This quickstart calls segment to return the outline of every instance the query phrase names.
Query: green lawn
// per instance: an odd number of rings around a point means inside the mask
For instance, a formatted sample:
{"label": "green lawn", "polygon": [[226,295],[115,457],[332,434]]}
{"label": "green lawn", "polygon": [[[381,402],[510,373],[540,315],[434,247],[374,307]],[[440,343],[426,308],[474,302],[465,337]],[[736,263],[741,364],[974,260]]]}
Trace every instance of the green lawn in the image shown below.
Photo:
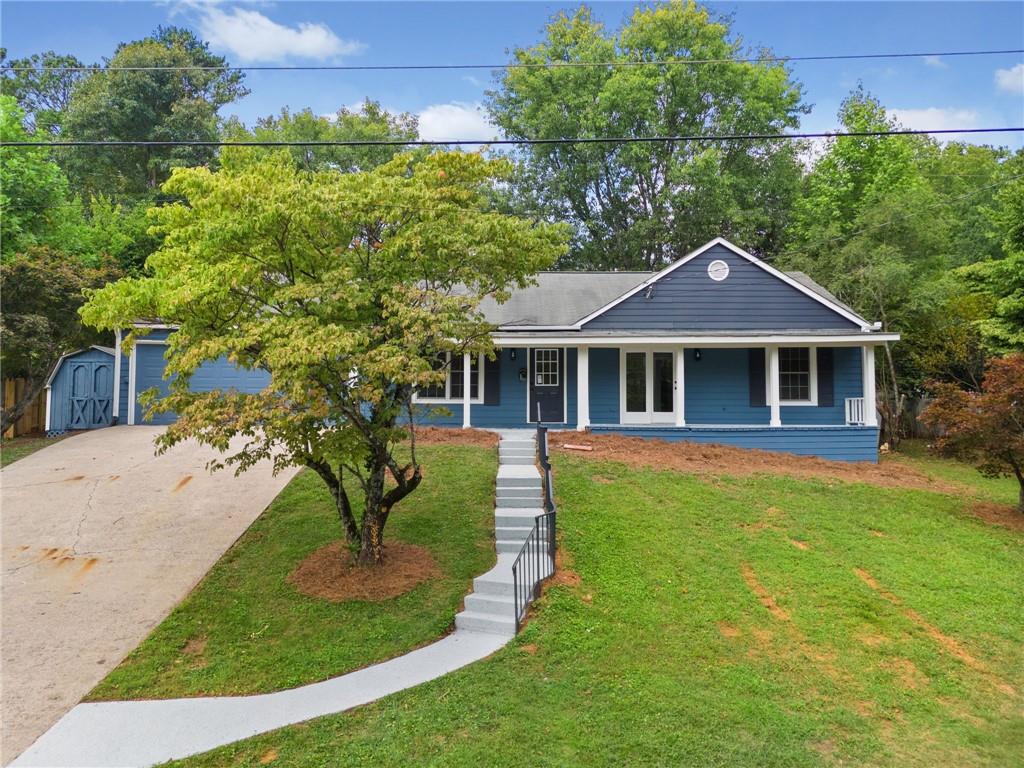
{"label": "green lawn", "polygon": [[985,478],[972,466],[955,460],[936,457],[928,451],[926,440],[903,440],[900,444],[900,451],[882,456],[882,461],[907,464],[929,476],[939,480],[950,481],[966,486],[978,497],[1010,505],[1016,504],[1019,486],[1015,478],[1011,477],[993,478]]}
{"label": "green lawn", "polygon": [[496,459],[494,450],[459,446],[423,446],[418,449],[425,468],[422,486],[395,510],[386,529],[390,538],[429,547],[444,575],[416,587],[405,595],[380,603],[350,601],[337,604],[302,595],[285,579],[308,554],[341,536],[340,525],[323,482],[310,471],[299,475],[222,558],[186,600],[88,696],[92,700],[239,694],[270,691],[332,677],[402,653],[438,638],[449,628],[473,577],[493,566],[493,490]]}
{"label": "green lawn", "polygon": [[[536,606],[526,629],[511,645],[488,660],[360,709],[276,731],[178,763],[184,766],[436,765],[453,766],[615,766],[1024,765],[1024,610],[1024,537],[1018,532],[987,525],[965,511],[969,496],[775,477],[705,480],[665,471],[640,471],[583,457],[559,456],[555,466],[563,550],[581,579],[577,586],[553,586]],[[1012,503],[1014,496],[965,471],[971,488]]]}
{"label": "green lawn", "polygon": [[0,439],[0,467],[6,466],[56,442],[61,441],[65,436],[50,438],[42,436],[23,436],[10,439]]}

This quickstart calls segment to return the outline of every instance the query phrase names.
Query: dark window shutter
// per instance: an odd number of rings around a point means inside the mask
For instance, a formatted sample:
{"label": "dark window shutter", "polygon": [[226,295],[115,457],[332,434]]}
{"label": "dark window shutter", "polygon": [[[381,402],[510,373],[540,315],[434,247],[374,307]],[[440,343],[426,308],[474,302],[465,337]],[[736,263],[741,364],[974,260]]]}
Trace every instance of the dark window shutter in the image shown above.
{"label": "dark window shutter", "polygon": [[832,407],[834,403],[834,357],[832,348],[817,348],[818,405],[822,407]]}
{"label": "dark window shutter", "polygon": [[500,363],[502,350],[498,349],[494,360],[489,359],[485,354],[484,361],[484,405],[500,405]]}
{"label": "dark window shutter", "polygon": [[766,395],[765,350],[761,348],[748,349],[749,393],[750,407],[763,407],[767,406]]}

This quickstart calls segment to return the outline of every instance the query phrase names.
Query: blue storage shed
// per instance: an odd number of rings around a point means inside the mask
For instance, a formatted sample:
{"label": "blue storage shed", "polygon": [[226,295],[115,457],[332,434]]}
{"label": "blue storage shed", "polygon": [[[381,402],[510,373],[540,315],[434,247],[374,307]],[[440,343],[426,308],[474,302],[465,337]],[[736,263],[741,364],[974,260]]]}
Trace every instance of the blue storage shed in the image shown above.
{"label": "blue storage shed", "polygon": [[55,434],[71,430],[91,429],[111,425],[114,412],[114,385],[116,374],[115,349],[97,345],[67,354],[61,357],[46,382],[46,432]]}

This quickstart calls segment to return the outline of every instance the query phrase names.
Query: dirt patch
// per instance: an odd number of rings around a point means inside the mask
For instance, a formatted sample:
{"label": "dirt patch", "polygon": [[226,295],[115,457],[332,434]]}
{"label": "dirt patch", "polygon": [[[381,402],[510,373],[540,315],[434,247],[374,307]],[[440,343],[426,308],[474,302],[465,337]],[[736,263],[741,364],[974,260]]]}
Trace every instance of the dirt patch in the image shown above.
{"label": "dirt patch", "polygon": [[209,639],[205,636],[195,636],[188,640],[182,649],[182,653],[186,655],[195,657],[200,656],[204,653]]}
{"label": "dirt patch", "polygon": [[901,686],[907,690],[918,690],[928,684],[928,679],[916,666],[911,660],[903,658],[894,658],[881,663],[881,668],[893,674],[899,681]]}
{"label": "dirt patch", "polygon": [[874,529],[869,529],[870,535],[881,538],[885,538],[888,536],[884,532]]}
{"label": "dirt patch", "polygon": [[614,483],[614,479],[601,475],[595,475],[591,477],[591,481],[600,484],[610,484]]}
{"label": "dirt patch", "polygon": [[538,650],[538,646],[533,643],[528,643],[530,644],[525,644],[519,649],[523,652],[531,655],[535,655]]}
{"label": "dirt patch", "polygon": [[888,638],[882,635],[874,633],[864,633],[859,635],[857,639],[863,644],[873,648],[881,646],[889,642]]}
{"label": "dirt patch", "polygon": [[1008,695],[1016,695],[1016,691],[1011,685],[994,674],[985,665],[966,650],[958,641],[944,633],[913,609],[904,606],[902,600],[882,586],[870,573],[863,569],[857,568],[853,570],[860,579],[882,597],[894,605],[902,608],[905,616],[929,635],[944,650],[967,666],[982,674],[995,688]]}
{"label": "dirt patch", "polygon": [[758,580],[754,572],[749,564],[743,563],[741,566],[741,572],[744,579],[748,586],[755,594],[766,609],[776,618],[782,621],[789,621],[790,617],[788,613],[777,604],[773,597],[763,585]]}
{"label": "dirt patch", "polygon": [[705,476],[728,476],[743,477],[760,474],[787,475],[799,478],[820,478],[871,484],[875,486],[921,489],[949,493],[960,493],[963,487],[937,480],[895,461],[878,464],[831,461],[813,457],[804,457],[778,452],[739,448],[725,445],[667,441],[608,434],[588,434],[574,437],[574,442],[593,448],[590,452],[570,451],[553,444],[553,452],[596,459],[617,461],[633,467],[675,470]]}
{"label": "dirt patch", "polygon": [[793,539],[790,539],[790,543],[795,547],[806,552],[811,546],[806,542]]}
{"label": "dirt patch", "polygon": [[1019,512],[1015,507],[991,502],[976,502],[971,508],[971,514],[988,523],[1008,528],[1020,532],[1024,532],[1024,513]]}
{"label": "dirt patch", "polygon": [[581,578],[578,573],[572,569],[572,557],[566,553],[563,547],[558,547],[556,551],[555,566],[555,575],[546,583],[552,585],[560,585],[572,587],[578,587],[581,583]]}
{"label": "dirt patch", "polygon": [[174,487],[172,490],[172,493],[176,493],[180,491],[192,481],[194,475],[188,474],[182,477]]}
{"label": "dirt patch", "polygon": [[449,429],[437,427],[418,427],[416,431],[416,442],[422,444],[450,444],[465,445],[489,448],[495,448],[499,442],[497,433],[473,429]]}
{"label": "dirt patch", "polygon": [[406,593],[422,582],[441,575],[441,571],[429,550],[423,547],[396,541],[384,545],[384,564],[377,566],[359,566],[353,563],[345,543],[338,541],[316,550],[300,563],[287,579],[300,593],[334,602],[356,600],[376,602],[390,599]]}
{"label": "dirt patch", "polygon": [[722,636],[730,639],[739,637],[742,633],[737,627],[726,622],[719,622],[718,627],[719,631]]}
{"label": "dirt patch", "polygon": [[259,762],[262,766],[270,763],[278,759],[278,753],[276,749],[271,749],[266,752],[260,757]]}

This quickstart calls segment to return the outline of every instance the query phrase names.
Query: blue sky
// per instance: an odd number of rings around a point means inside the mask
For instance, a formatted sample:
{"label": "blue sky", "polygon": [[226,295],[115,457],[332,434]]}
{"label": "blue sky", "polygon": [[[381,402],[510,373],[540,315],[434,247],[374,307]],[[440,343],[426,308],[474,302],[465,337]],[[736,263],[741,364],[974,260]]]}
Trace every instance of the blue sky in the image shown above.
{"label": "blue sky", "polygon": [[[537,42],[547,19],[559,10],[575,8],[576,4],[541,2],[513,3],[382,3],[284,2],[237,3],[225,0],[214,5],[195,2],[3,2],[0,38],[13,58],[48,49],[70,53],[91,64],[112,53],[117,42],[143,38],[159,24],[191,26],[234,64],[299,64],[494,63],[507,61],[507,49]],[[749,46],[768,46],[778,55],[1024,48],[1024,3],[745,2],[708,4],[716,11],[734,15],[733,31]],[[860,81],[910,128],[1024,126],[1024,55],[986,57],[795,63],[792,68],[814,110],[802,122],[811,131],[834,129],[839,101]],[[327,114],[371,96],[389,108],[418,113],[424,138],[486,138],[494,134],[478,108],[492,73],[484,70],[406,72],[251,72],[246,79],[252,95],[226,109],[249,123],[284,106]],[[593,3],[594,14],[611,27],[618,27],[635,3]],[[1022,147],[1024,136],[999,135],[971,140]]]}

